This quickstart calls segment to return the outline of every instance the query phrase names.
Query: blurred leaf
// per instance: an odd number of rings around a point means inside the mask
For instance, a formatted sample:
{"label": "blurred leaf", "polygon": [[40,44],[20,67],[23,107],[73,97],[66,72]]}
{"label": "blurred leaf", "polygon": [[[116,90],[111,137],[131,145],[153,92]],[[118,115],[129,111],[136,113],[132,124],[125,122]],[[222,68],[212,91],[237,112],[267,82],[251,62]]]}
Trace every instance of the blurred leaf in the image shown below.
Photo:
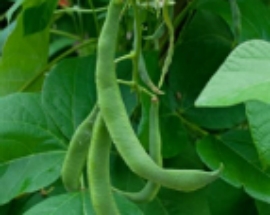
{"label": "blurred leaf", "polygon": [[220,163],[224,163],[224,168],[223,172],[221,176],[225,181],[234,186],[239,188],[243,187],[246,192],[251,196],[262,201],[270,202],[270,177],[267,173],[263,171],[259,164],[258,156],[254,147],[249,133],[245,131],[232,131],[221,138],[221,141],[209,136],[197,142],[197,149],[199,154],[201,158],[209,167],[213,168],[217,168]]}
{"label": "blurred leaf", "polygon": [[[241,22],[242,26],[241,35],[241,41],[244,41],[252,39],[261,39],[270,40],[270,15],[269,10],[262,2],[255,0],[238,0],[237,3],[239,7],[241,14]],[[204,0],[197,1],[196,9],[210,11],[221,16],[232,29],[232,17],[230,7],[228,1]],[[249,6],[252,5],[252,7]]]}
{"label": "blurred leaf", "polygon": [[270,80],[269,72],[270,60],[269,62],[270,45],[269,43],[261,40],[251,40],[240,45],[232,52],[226,60],[207,84],[197,100],[195,105],[205,107],[205,106],[212,107],[228,106],[237,104],[248,100],[255,99],[266,102],[270,102],[269,90],[270,90],[269,84]]}
{"label": "blurred leaf", "polygon": [[[36,205],[26,212],[24,215],[64,215],[62,214],[69,215],[73,215],[77,214],[84,215],[95,215],[94,210],[89,197],[90,196],[89,192],[85,191],[83,192],[69,193],[51,197]],[[118,205],[121,215],[142,215],[138,207],[134,204],[130,202],[120,195],[116,194],[115,199]]]}
{"label": "blurred leaf", "polygon": [[246,111],[251,131],[255,146],[258,152],[260,161],[261,161],[262,165],[266,168],[270,166],[270,147],[269,143],[270,139],[269,135],[270,127],[270,105],[257,101],[251,101],[246,103]]}
{"label": "blurred leaf", "polygon": [[179,153],[184,151],[187,145],[189,144],[187,132],[182,123],[176,115],[161,115],[160,118],[160,127],[162,142],[163,146],[162,147],[162,154],[164,158],[167,158],[175,156]]}
{"label": "blurred leaf", "polygon": [[256,204],[258,211],[258,215],[269,215],[270,208],[270,204],[268,203],[267,203],[260,201],[258,201],[257,199]]}
{"label": "blurred leaf", "polygon": [[65,153],[59,151],[59,152],[54,151],[40,154],[31,155],[23,158],[17,159],[1,164],[0,165],[0,181],[1,185],[0,190],[0,205],[4,204],[10,201],[11,199],[20,195],[38,190],[50,184],[58,178],[60,174],[60,170]]}
{"label": "blurred leaf", "polygon": [[13,31],[16,24],[14,21],[13,23],[12,23],[4,28],[4,29],[0,31],[0,55],[2,55],[2,50],[5,43],[10,33]]}
{"label": "blurred leaf", "polygon": [[41,105],[40,95],[31,93],[17,93],[4,97],[0,98],[0,135],[1,139],[0,146],[0,163],[24,156],[31,154],[47,151],[64,149],[65,147],[63,136],[53,122],[47,115]]}
{"label": "blurred leaf", "polygon": [[[208,204],[204,189],[188,193],[184,193],[171,190],[163,189],[162,190],[159,195],[159,200],[163,206],[165,211],[164,215],[166,214],[175,215],[173,214],[190,215],[211,215]],[[150,215],[154,213],[148,213]]]}
{"label": "blurred leaf", "polygon": [[229,53],[232,47],[233,40],[231,32],[225,22],[219,17],[211,12],[203,11],[198,11],[183,33],[182,40],[179,41],[179,45],[175,48],[175,53],[169,75],[169,84],[171,97],[169,101],[175,101],[171,104],[182,113],[185,118],[203,127],[214,129],[220,129],[229,128],[242,121],[245,117],[243,107],[223,108],[216,109],[212,108],[210,109],[194,108],[194,101],[205,85]]}
{"label": "blurred leaf", "polygon": [[37,2],[39,3],[25,9],[23,15],[24,36],[25,36],[39,32],[45,30],[50,22],[51,21],[53,12],[56,7],[58,0],[47,0],[42,2],[38,1]]}
{"label": "blurred leaf", "polygon": [[249,215],[253,215],[257,214],[255,204],[253,200],[253,199],[246,195],[242,189],[237,189],[231,186],[225,182],[221,180],[218,180],[208,186],[207,193],[209,205],[211,212],[212,215],[238,215],[242,214]]}
{"label": "blurred leaf", "polygon": [[89,193],[87,192],[78,192],[74,193],[74,192],[51,197],[49,198],[36,205],[26,212],[25,211],[24,215],[61,215],[65,214],[66,215],[76,215],[74,214],[83,215],[94,215],[94,213],[91,203],[90,205]]}
{"label": "blurred leaf", "polygon": [[[49,45],[49,37],[48,28],[47,28],[42,31],[26,36],[24,34],[24,29],[28,27],[24,25],[23,20],[24,11],[28,8],[40,3],[40,1],[25,1],[23,8],[23,10],[19,15],[16,22],[16,26],[12,32],[9,36],[5,44],[3,51],[3,56],[0,63],[0,95],[6,95],[10,93],[24,90],[31,85],[31,89],[38,89],[41,87],[39,86],[32,85],[32,80],[39,76],[47,62],[48,49]],[[53,8],[48,6],[51,5],[51,1],[42,0],[47,5],[43,10],[50,9],[47,13],[52,13]],[[35,21],[40,19],[37,17],[31,18]],[[28,23],[31,25],[33,23]],[[46,23],[48,27],[48,23]]]}
{"label": "blurred leaf", "polygon": [[50,46],[49,55],[51,57],[56,55],[57,56],[56,54],[59,54],[59,51],[63,51],[62,50],[69,47],[74,44],[75,41],[73,39],[67,38],[60,38],[58,39],[57,39],[52,42],[51,42]]}

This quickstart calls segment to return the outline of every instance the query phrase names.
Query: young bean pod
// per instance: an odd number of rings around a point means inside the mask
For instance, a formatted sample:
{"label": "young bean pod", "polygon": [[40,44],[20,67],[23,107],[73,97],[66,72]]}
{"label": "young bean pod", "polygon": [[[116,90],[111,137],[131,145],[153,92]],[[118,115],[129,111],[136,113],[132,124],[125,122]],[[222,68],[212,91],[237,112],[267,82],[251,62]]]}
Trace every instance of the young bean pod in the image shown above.
{"label": "young bean pod", "polygon": [[158,88],[153,82],[150,77],[147,70],[144,59],[143,55],[141,52],[139,59],[139,72],[141,79],[146,85],[149,88],[155,93],[161,95],[165,93],[160,90]]}
{"label": "young bean pod", "polygon": [[[154,162],[160,166],[162,166],[161,143],[161,139],[159,125],[159,103],[157,99],[158,98],[153,98],[151,104],[150,110],[149,133],[149,153]],[[155,183],[151,181],[148,181],[144,187],[138,192],[126,192],[116,189],[114,190],[120,193],[132,201],[140,203],[143,202],[149,202],[153,200],[156,196],[160,188],[160,185]]]}
{"label": "young bean pod", "polygon": [[119,17],[121,10],[121,3],[111,0],[109,5],[108,12],[100,37],[98,45],[98,53],[96,79],[98,98],[98,102],[102,116],[109,131],[111,137],[117,149],[126,163],[131,169],[133,172],[146,179],[169,188],[182,191],[192,191],[203,187],[213,181],[219,176],[221,169],[211,172],[207,172],[200,170],[167,170],[160,167],[151,159],[142,146],[133,129],[130,122],[121,96],[119,87],[117,83],[114,59],[119,25]]}
{"label": "young bean pod", "polygon": [[99,111],[96,105],[91,112],[80,125],[79,125],[71,139],[67,153],[65,157],[61,172],[62,180],[65,187],[68,191],[75,191],[80,189],[80,179],[83,168],[85,165],[87,155],[91,136],[94,123],[96,118]]}
{"label": "young bean pod", "polygon": [[88,154],[87,165],[87,172],[90,188],[90,193],[93,207],[97,215],[120,215],[112,193],[110,179],[110,172],[109,168],[110,164],[110,154],[111,140],[106,127],[102,118],[100,114],[99,114],[96,121],[94,128],[90,146],[90,150]]}
{"label": "young bean pod", "polygon": [[169,13],[168,2],[169,2],[168,0],[164,0],[163,11],[162,9],[163,14],[163,18],[166,25],[169,31],[169,47],[167,53],[162,70],[161,76],[158,85],[158,87],[161,88],[163,84],[165,77],[165,76],[167,73],[171,64],[174,52],[174,29]]}

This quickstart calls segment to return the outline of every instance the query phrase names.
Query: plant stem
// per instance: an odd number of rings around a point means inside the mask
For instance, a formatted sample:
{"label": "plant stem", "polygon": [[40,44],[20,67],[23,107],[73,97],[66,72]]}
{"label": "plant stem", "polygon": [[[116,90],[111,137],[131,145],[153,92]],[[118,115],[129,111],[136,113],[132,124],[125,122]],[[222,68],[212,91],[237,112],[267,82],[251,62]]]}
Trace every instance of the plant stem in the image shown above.
{"label": "plant stem", "polygon": [[96,41],[95,39],[91,39],[87,40],[78,45],[74,46],[63,53],[49,63],[38,73],[31,79],[20,88],[19,91],[24,91],[34,84],[35,82],[49,70],[57,63],[64,58],[75,51],[80,49]]}
{"label": "plant stem", "polygon": [[94,14],[99,12],[103,12],[107,11],[107,7],[103,7],[101,8],[93,9],[89,9],[73,8],[68,8],[60,9],[54,12],[54,14],[68,13],[72,12],[73,14],[74,12],[81,13],[90,13],[88,14],[94,13]]}
{"label": "plant stem", "polygon": [[175,113],[175,115],[179,118],[182,123],[186,125],[191,129],[202,136],[207,136],[209,133],[206,131],[202,129],[198,126],[192,123],[186,119],[179,113]]}
{"label": "plant stem", "polygon": [[50,33],[57,35],[66,37],[74,40],[79,41],[81,38],[76,35],[68,33],[68,32],[63,31],[55,29],[50,29]]}
{"label": "plant stem", "polygon": [[135,88],[139,90],[139,91],[144,93],[150,96],[151,98],[156,97],[156,95],[152,93],[145,88],[138,84],[132,81],[128,81],[120,79],[119,79],[116,81],[120,84],[128,86],[134,89]]}
{"label": "plant stem", "polygon": [[130,51],[132,52],[126,55],[124,55],[114,60],[115,63],[118,63],[125,60],[129,59],[133,59],[135,56],[135,52],[134,51]]}
{"label": "plant stem", "polygon": [[[98,37],[100,33],[100,26],[98,22],[97,13],[97,9],[96,11],[95,7],[93,3],[93,0],[88,0],[88,3],[90,7],[94,12],[93,13],[93,17],[94,21],[97,34]],[[106,9],[107,11],[107,8]]]}

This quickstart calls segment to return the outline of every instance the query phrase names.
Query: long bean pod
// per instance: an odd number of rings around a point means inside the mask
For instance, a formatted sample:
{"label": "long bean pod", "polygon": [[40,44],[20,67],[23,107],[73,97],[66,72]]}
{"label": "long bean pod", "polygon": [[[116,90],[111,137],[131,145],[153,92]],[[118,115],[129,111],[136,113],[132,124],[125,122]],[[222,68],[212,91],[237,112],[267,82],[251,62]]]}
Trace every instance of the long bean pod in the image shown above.
{"label": "long bean pod", "polygon": [[99,114],[96,121],[93,132],[93,135],[91,139],[90,150],[88,154],[87,165],[88,180],[89,180],[91,198],[94,209],[97,215],[120,215],[112,193],[110,179],[110,172],[109,168],[110,164],[110,154],[111,140],[106,127],[102,118],[100,114]]}
{"label": "long bean pod", "polygon": [[215,171],[207,172],[200,170],[184,170],[164,169],[159,166],[151,159],[142,146],[135,134],[130,122],[121,96],[119,87],[117,83],[114,59],[119,25],[119,18],[122,5],[120,1],[111,0],[109,5],[108,12],[100,37],[98,44],[98,57],[97,64],[96,79],[98,98],[98,102],[102,116],[109,131],[111,137],[117,149],[126,163],[133,172],[146,179],[169,188],[182,191],[192,191],[203,187],[213,181],[220,175],[221,168]]}
{"label": "long bean pod", "polygon": [[71,139],[67,153],[62,167],[61,174],[63,183],[65,187],[68,191],[75,191],[80,189],[80,179],[83,168],[85,165],[88,150],[93,127],[96,118],[98,113],[98,108],[96,105],[91,112],[80,125],[79,125]]}
{"label": "long bean pod", "polygon": [[[154,162],[158,164],[160,166],[162,166],[161,143],[161,139],[159,125],[159,103],[157,99],[158,98],[153,98],[151,104],[150,110],[150,114],[149,119],[150,117],[149,126],[149,153]],[[157,194],[160,188],[160,185],[155,183],[151,181],[148,181],[145,185],[140,191],[136,192],[127,192],[116,189],[115,190],[123,195],[129,199],[135,202],[141,203],[142,202],[148,202],[153,200]]]}

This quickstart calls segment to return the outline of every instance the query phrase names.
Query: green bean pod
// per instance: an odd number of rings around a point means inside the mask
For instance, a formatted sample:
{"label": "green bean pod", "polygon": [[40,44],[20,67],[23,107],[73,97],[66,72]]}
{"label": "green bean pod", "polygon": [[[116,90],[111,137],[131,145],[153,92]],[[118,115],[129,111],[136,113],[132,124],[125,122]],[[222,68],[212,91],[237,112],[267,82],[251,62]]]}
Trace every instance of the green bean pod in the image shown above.
{"label": "green bean pod", "polygon": [[100,114],[99,114],[94,127],[92,139],[91,138],[90,150],[88,154],[87,165],[87,172],[90,188],[90,193],[93,207],[97,215],[120,215],[112,193],[110,179],[110,172],[109,168],[110,164],[110,154],[111,140],[109,134]]}
{"label": "green bean pod", "polygon": [[64,160],[61,172],[62,180],[65,187],[69,191],[75,191],[80,190],[80,179],[83,169],[85,165],[87,155],[91,136],[94,123],[96,118],[99,111],[96,105],[91,112],[80,125],[79,125],[71,139],[67,153]]}
{"label": "green bean pod", "polygon": [[108,13],[100,35],[100,39],[98,45],[98,54],[96,75],[96,79],[98,98],[98,102],[102,116],[109,131],[111,137],[117,149],[126,163],[133,172],[146,179],[169,188],[182,191],[192,191],[201,188],[215,180],[219,175],[222,168],[212,172],[207,172],[200,170],[167,170],[160,167],[151,159],[142,146],[137,137],[131,125],[121,96],[119,87],[117,83],[114,59],[119,25],[119,17],[121,10],[121,3],[111,0],[108,9]]}
{"label": "green bean pod", "polygon": [[141,79],[144,83],[149,88],[155,93],[161,95],[165,93],[163,92],[156,86],[155,85],[151,79],[148,73],[145,63],[144,58],[142,52],[139,57],[139,72]]}
{"label": "green bean pod", "polygon": [[[153,98],[152,101],[150,109],[150,113],[149,132],[149,153],[154,162],[158,164],[160,166],[162,166],[162,162],[161,145],[162,147],[159,125],[159,110],[158,112],[159,107],[159,103],[157,99],[158,98]],[[120,193],[132,201],[140,203],[145,202],[149,202],[153,200],[156,196],[159,191],[160,187],[160,185],[155,183],[151,181],[148,181],[144,187],[138,192],[127,192],[116,189],[113,189],[117,192]]]}
{"label": "green bean pod", "polygon": [[174,34],[174,29],[169,13],[169,8],[168,0],[164,0],[163,11],[162,9],[163,15],[163,19],[169,31],[169,47],[164,62],[160,79],[158,85],[159,88],[161,88],[163,84],[165,77],[168,71],[171,64],[174,52],[174,39],[175,41]]}

